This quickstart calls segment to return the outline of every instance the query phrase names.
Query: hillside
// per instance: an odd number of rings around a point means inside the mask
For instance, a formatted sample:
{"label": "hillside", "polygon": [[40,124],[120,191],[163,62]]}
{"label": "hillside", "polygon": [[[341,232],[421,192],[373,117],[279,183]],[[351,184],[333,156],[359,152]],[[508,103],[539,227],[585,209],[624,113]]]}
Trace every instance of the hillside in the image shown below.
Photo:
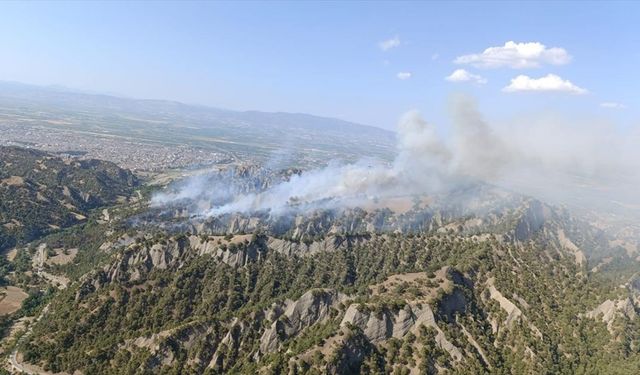
{"label": "hillside", "polygon": [[15,147],[0,147],[0,250],[28,242],[59,229],[71,226],[86,220],[90,210],[115,203],[128,198],[139,184],[138,179],[130,172],[122,169],[111,163],[97,160],[65,160],[43,152]]}
{"label": "hillside", "polygon": [[[482,185],[467,191],[469,200],[460,200],[460,191],[408,209],[381,207],[314,212],[284,217],[261,214],[192,219],[181,204],[163,212],[141,206],[133,213],[115,209],[120,217],[84,230],[107,235],[93,235],[85,253],[92,252],[104,260],[82,276],[77,268],[56,268],[73,278],[69,286],[57,292],[43,316],[19,347],[23,361],[47,370],[99,374],[140,373],[311,373],[435,373],[439,374],[606,373],[634,374],[640,362],[638,314],[640,303],[635,252],[627,252],[608,234],[558,208]],[[47,240],[50,246],[72,249],[75,240],[65,236]],[[268,174],[245,186],[248,190],[265,187],[274,176]]]}
{"label": "hillside", "polygon": [[[113,261],[58,297],[24,349],[25,360],[56,371],[80,369],[92,373],[146,372],[217,373],[274,373],[289,372],[332,373],[414,371],[475,373],[500,368],[509,373],[551,372],[556,373],[589,373],[597,368],[607,373],[625,363],[630,370],[639,363],[636,324],[637,294],[631,289],[624,291],[583,273],[584,269],[563,251],[541,251],[532,246],[517,246],[492,239],[467,238],[443,234],[411,236],[374,235],[356,238],[342,238],[334,248],[307,254],[286,254],[277,249],[278,240],[260,236],[213,237],[148,235],[121,250],[114,249]],[[585,316],[608,299],[628,301],[620,313],[604,307],[606,322],[601,324],[598,312]]]}

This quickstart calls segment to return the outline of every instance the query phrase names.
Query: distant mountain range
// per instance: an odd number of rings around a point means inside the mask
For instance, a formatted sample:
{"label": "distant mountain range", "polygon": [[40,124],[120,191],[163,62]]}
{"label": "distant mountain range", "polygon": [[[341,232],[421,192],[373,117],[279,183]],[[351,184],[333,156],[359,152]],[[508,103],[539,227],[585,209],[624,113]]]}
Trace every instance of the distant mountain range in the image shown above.
{"label": "distant mountain range", "polygon": [[284,149],[291,154],[304,152],[307,158],[327,161],[334,158],[352,160],[362,157],[376,157],[389,160],[393,155],[395,135],[390,131],[336,119],[297,113],[275,113],[255,111],[234,111],[163,100],[145,100],[76,92],[64,88],[35,86],[10,82],[0,82],[0,121],[7,119],[28,120],[31,125],[37,120],[48,126],[127,137],[173,144],[183,143],[204,147],[213,147],[223,151],[234,152],[260,158],[268,158]]}

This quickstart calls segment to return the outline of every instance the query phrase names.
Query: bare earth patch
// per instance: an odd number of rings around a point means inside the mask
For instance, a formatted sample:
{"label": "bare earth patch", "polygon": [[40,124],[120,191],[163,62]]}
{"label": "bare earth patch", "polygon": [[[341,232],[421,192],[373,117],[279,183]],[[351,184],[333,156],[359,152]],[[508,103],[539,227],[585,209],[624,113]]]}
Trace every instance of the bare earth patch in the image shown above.
{"label": "bare earth patch", "polygon": [[8,261],[13,262],[14,260],[17,255],[18,249],[16,248],[14,248],[12,249],[6,253],[6,257]]}
{"label": "bare earth patch", "polygon": [[11,221],[7,223],[3,224],[4,227],[9,229],[13,229],[18,228],[23,226],[23,224],[19,221],[15,219],[11,219]]}
{"label": "bare earth patch", "polygon": [[38,366],[24,362],[23,354],[22,353],[18,353],[16,357],[17,362],[21,365],[24,370],[27,371],[32,374],[47,375],[71,375],[65,372],[55,373],[55,374],[49,371],[46,371],[42,368]]}
{"label": "bare earth patch", "polygon": [[439,289],[447,290],[451,288],[451,281],[447,279],[446,275],[448,268],[444,266],[432,275],[425,272],[396,274],[389,276],[387,279],[380,283],[369,287],[374,296],[381,295],[394,294],[397,290],[395,289],[403,284],[405,287],[403,293],[410,288],[418,289],[422,295],[419,297],[414,297],[415,301],[419,301],[428,302],[436,296]]}
{"label": "bare earth patch", "polygon": [[60,248],[54,250],[56,255],[48,258],[46,261],[46,264],[53,265],[62,265],[70,263],[76,256],[78,252],[78,248],[67,249],[67,250]]}
{"label": "bare earth patch", "polygon": [[26,299],[28,295],[20,288],[12,286],[8,286],[0,289],[0,315],[4,315],[11,314],[20,309],[22,303],[24,299]]}
{"label": "bare earth patch", "polygon": [[374,211],[374,210],[387,208],[395,213],[400,214],[405,213],[409,211],[417,204],[420,206],[422,206],[430,203],[430,197],[421,197],[417,202],[415,198],[416,197],[405,196],[401,197],[390,197],[382,199],[376,200],[369,200],[362,205],[362,208],[368,211]]}
{"label": "bare earth patch", "polygon": [[0,181],[0,185],[17,186],[23,186],[24,184],[24,180],[22,177],[18,176],[11,176],[5,179],[1,180]]}
{"label": "bare earth patch", "polygon": [[79,213],[73,212],[70,213],[77,219],[75,220],[77,220],[81,221],[86,220],[86,216],[83,215]]}
{"label": "bare earth patch", "polygon": [[248,242],[252,240],[253,235],[251,234],[245,234],[243,235],[235,235],[229,240],[224,237],[226,236],[209,236],[208,239],[210,242],[211,240],[220,242],[220,244],[241,244],[246,241]]}
{"label": "bare earth patch", "polygon": [[55,275],[42,271],[41,271],[37,273],[40,276],[50,283],[57,287],[61,289],[65,289],[71,281],[66,277],[61,275]]}

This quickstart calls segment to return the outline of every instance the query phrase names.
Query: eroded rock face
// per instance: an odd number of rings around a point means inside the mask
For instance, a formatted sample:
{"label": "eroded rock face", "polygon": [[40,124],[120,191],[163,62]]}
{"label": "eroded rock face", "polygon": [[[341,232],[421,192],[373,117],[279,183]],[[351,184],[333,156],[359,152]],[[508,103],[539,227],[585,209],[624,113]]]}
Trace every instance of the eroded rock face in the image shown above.
{"label": "eroded rock face", "polygon": [[[243,267],[252,262],[260,261],[268,251],[273,251],[287,255],[309,255],[321,252],[331,252],[363,244],[371,239],[371,235],[355,236],[328,236],[318,241],[308,242],[293,241],[261,235],[252,236],[244,235],[234,237],[230,240],[222,240],[214,237],[191,235],[158,240],[150,245],[146,244],[147,239],[143,236],[132,237],[126,236],[114,242],[107,241],[101,245],[100,250],[111,252],[125,247],[121,252],[115,255],[112,262],[101,270],[86,277],[77,298],[94,291],[106,284],[113,282],[122,282],[142,280],[153,269],[167,270],[176,269],[187,263],[196,257],[210,255],[217,261],[227,264],[233,267]],[[46,248],[39,251],[46,258]],[[240,241],[235,241],[239,237]]]}
{"label": "eroded rock face", "polygon": [[573,254],[575,259],[576,264],[581,266],[587,263],[587,259],[583,251],[573,242],[566,235],[564,229],[559,229],[557,232],[557,236],[561,247]]}
{"label": "eroded rock face", "polygon": [[370,240],[371,236],[368,235],[364,236],[352,236],[348,237],[336,236],[328,236],[319,241],[307,242],[295,242],[273,237],[269,237],[267,241],[267,245],[269,249],[285,255],[309,255],[321,252],[333,252],[338,250],[355,246],[362,244]]}
{"label": "eroded rock face", "polygon": [[[527,317],[517,305],[507,298],[495,287],[493,278],[490,278],[487,282],[487,289],[489,293],[489,297],[498,303],[501,308],[507,315],[507,316],[503,323],[496,320],[492,320],[492,330],[495,334],[503,329],[510,329],[520,319],[524,320],[533,334],[542,340],[543,336],[541,332]],[[519,297],[523,302],[523,306],[528,306],[528,303]]]}
{"label": "eroded rock face", "polygon": [[[123,242],[128,246],[122,252],[116,255],[111,263],[96,273],[85,278],[76,299],[85,294],[96,290],[103,285],[113,282],[123,282],[141,280],[153,269],[167,270],[176,269],[198,256],[210,255],[219,261],[234,267],[241,267],[250,262],[259,260],[267,250],[265,237],[256,236],[249,242],[228,246],[212,240],[204,239],[194,235],[187,237],[185,236],[163,240],[155,243],[150,246],[142,243],[136,244],[131,241]],[[144,237],[139,239],[144,242]]]}
{"label": "eroded rock face", "polygon": [[263,334],[260,340],[260,349],[261,353],[268,353],[277,350],[281,342],[287,338],[296,335],[304,329],[324,320],[330,316],[332,308],[347,298],[344,294],[335,291],[330,289],[313,289],[302,295],[298,300],[289,302],[283,314],[279,316]]}
{"label": "eroded rock face", "polygon": [[[228,348],[232,350],[236,350],[240,345],[242,338],[243,333],[248,329],[247,325],[235,319],[232,323],[226,335],[222,339],[217,347],[220,348],[224,347]],[[207,368],[214,368],[221,364],[222,356],[220,351],[216,350],[213,354]]]}
{"label": "eroded rock face", "polygon": [[494,300],[499,303],[500,307],[506,312],[507,316],[503,324],[507,327],[511,327],[514,323],[516,321],[522,316],[522,312],[513,302],[508,299],[504,297],[500,291],[496,289],[494,285],[490,284],[488,287],[490,294],[490,298]]}
{"label": "eroded rock face", "polygon": [[326,373],[331,374],[355,374],[360,373],[362,362],[365,356],[369,354],[373,350],[373,346],[371,344],[363,334],[358,332],[353,332],[347,328],[343,328],[345,332],[345,337],[341,344],[338,348],[339,354],[336,362],[328,365],[326,369]]}
{"label": "eroded rock face", "polygon": [[619,300],[607,300],[593,310],[586,313],[585,316],[596,320],[599,316],[603,322],[607,323],[607,327],[609,332],[613,333],[613,323],[617,317],[626,317],[630,319],[634,319],[638,316],[636,306],[631,298],[627,297]]}
{"label": "eroded rock face", "polygon": [[451,293],[444,296],[441,300],[438,305],[439,309],[438,310],[440,316],[444,316],[449,321],[455,321],[455,313],[465,313],[467,306],[467,302],[463,292],[459,288],[455,288]]}
{"label": "eroded rock face", "polygon": [[640,294],[640,275],[635,275],[629,280],[628,284],[628,288],[635,294]]}
{"label": "eroded rock face", "polygon": [[194,346],[198,338],[211,332],[211,328],[201,324],[189,324],[184,326],[150,335],[127,340],[123,344],[119,345],[119,349],[123,349],[131,351],[135,348],[144,348],[148,350],[151,355],[144,366],[149,369],[158,369],[163,366],[171,365],[174,361],[176,356],[175,347],[179,346],[184,349],[189,350]]}
{"label": "eroded rock face", "polygon": [[[399,215],[387,208],[369,211],[359,208],[336,210],[322,210],[286,215],[272,216],[267,213],[262,212],[247,214],[238,213],[212,217],[197,223],[194,227],[196,233],[203,234],[249,233],[259,231],[274,237],[284,237],[291,238],[297,241],[313,239],[335,234],[344,235],[349,234],[382,233],[401,232],[399,233],[420,232],[434,228],[435,213],[432,209],[424,207],[420,210],[412,211]],[[453,215],[439,214],[439,218],[445,217],[452,219]]]}
{"label": "eroded rock face", "polygon": [[436,343],[443,349],[448,352],[453,359],[457,361],[462,359],[463,355],[460,349],[454,346],[446,337],[442,331],[437,325],[433,311],[428,305],[407,304],[404,308],[396,312],[385,310],[378,313],[370,311],[363,305],[355,304],[351,304],[347,310],[341,323],[341,326],[347,326],[350,324],[359,327],[367,338],[373,343],[378,343],[390,338],[401,338],[409,332],[416,334],[421,325],[434,328],[437,332],[436,337]]}
{"label": "eroded rock face", "polygon": [[32,266],[35,268],[42,268],[44,265],[48,257],[47,252],[47,243],[43,243],[38,246],[38,247],[32,258]]}
{"label": "eroded rock face", "polygon": [[388,338],[392,337],[394,325],[393,316],[387,312],[380,314],[376,314],[362,309],[362,305],[350,305],[346,312],[341,325],[345,325],[346,323],[350,323],[362,329],[366,337],[371,341],[375,343],[380,342]]}
{"label": "eroded rock face", "polygon": [[222,262],[234,267],[241,267],[250,262],[260,260],[264,253],[267,251],[265,238],[261,237],[256,237],[246,244],[244,243],[237,246],[222,246],[214,241],[210,240],[204,240],[196,236],[190,236],[189,239],[190,246],[199,257],[206,254],[211,254]]}
{"label": "eroded rock face", "polygon": [[122,281],[137,280],[153,269],[167,269],[179,266],[184,262],[184,256],[187,249],[187,241],[183,238],[175,240],[171,240],[165,244],[159,243],[154,244],[150,247],[143,246],[137,247],[131,247],[118,256],[117,261],[105,268],[108,280],[114,280]]}
{"label": "eroded rock face", "polygon": [[520,219],[516,225],[515,232],[515,238],[519,241],[525,241],[531,238],[536,232],[540,230],[552,214],[551,210],[547,206],[536,200],[534,200],[529,203]]}

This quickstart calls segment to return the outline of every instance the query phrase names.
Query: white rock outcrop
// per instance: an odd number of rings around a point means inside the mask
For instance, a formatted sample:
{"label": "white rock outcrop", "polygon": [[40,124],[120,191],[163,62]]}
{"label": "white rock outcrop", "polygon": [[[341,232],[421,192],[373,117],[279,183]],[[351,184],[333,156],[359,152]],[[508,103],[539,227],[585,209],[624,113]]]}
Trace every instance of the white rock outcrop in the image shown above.
{"label": "white rock outcrop", "polygon": [[330,316],[331,312],[331,308],[343,301],[348,297],[343,294],[330,289],[314,289],[305,293],[297,300],[288,302],[283,314],[266,329],[260,340],[260,353],[268,353],[277,350],[282,340],[295,335],[306,328],[324,320]]}
{"label": "white rock outcrop", "polygon": [[349,324],[355,325],[361,329],[366,337],[373,343],[377,343],[392,337],[397,338],[401,338],[409,332],[418,333],[419,327],[424,324],[425,326],[434,328],[437,332],[435,340],[437,344],[451,356],[454,360],[458,361],[462,360],[463,356],[461,350],[451,343],[436,323],[434,314],[431,308],[427,304],[417,305],[409,304],[397,312],[385,311],[378,313],[368,310],[361,305],[352,303],[346,311],[340,326],[345,326]]}
{"label": "white rock outcrop", "polygon": [[589,318],[596,319],[601,316],[603,322],[607,323],[607,329],[613,334],[613,324],[616,318],[623,316],[632,319],[636,318],[637,314],[635,306],[631,298],[627,297],[627,298],[616,300],[607,300],[592,310],[586,313],[585,316]]}

